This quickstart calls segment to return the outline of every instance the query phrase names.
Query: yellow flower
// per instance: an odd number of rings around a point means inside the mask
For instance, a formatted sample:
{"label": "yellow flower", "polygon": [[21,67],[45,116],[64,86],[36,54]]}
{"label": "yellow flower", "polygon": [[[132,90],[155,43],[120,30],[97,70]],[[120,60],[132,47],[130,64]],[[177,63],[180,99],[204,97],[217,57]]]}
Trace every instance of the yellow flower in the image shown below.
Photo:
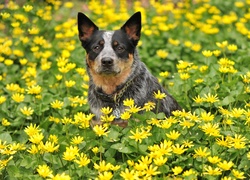
{"label": "yellow flower", "polygon": [[210,163],[215,164],[216,164],[221,161],[221,160],[222,159],[217,156],[210,156],[207,158]]}
{"label": "yellow flower", "polygon": [[146,169],[144,169],[142,173],[147,177],[156,176],[158,174],[160,174],[160,171],[157,171],[158,167],[156,165],[154,168],[152,164],[148,166],[147,165]]}
{"label": "yellow flower", "polygon": [[19,103],[24,101],[25,96],[24,95],[19,93],[16,93],[12,95],[12,98],[14,101]]}
{"label": "yellow flower", "polygon": [[30,29],[28,29],[29,34],[34,34],[32,35],[38,34],[40,30],[38,29],[40,28],[34,27]]}
{"label": "yellow flower", "polygon": [[99,148],[97,147],[95,147],[91,149],[94,154],[97,154],[99,152]]}
{"label": "yellow flower", "polygon": [[191,47],[192,50],[196,52],[200,51],[202,47],[200,44],[193,44]]}
{"label": "yellow flower", "polygon": [[221,53],[221,51],[219,50],[214,50],[213,53],[217,58]]}
{"label": "yellow flower", "polygon": [[72,8],[74,5],[74,3],[72,2],[65,2],[64,5],[64,7],[68,8]]}
{"label": "yellow flower", "polygon": [[205,95],[204,100],[209,103],[214,103],[219,101],[217,94],[216,95],[212,95],[209,93],[206,95],[205,93],[204,97]]}
{"label": "yellow flower", "polygon": [[241,8],[245,6],[244,2],[239,1],[235,1],[237,2],[234,2],[234,5],[239,8]]}
{"label": "yellow flower", "polygon": [[195,125],[195,123],[190,122],[192,121],[186,120],[185,119],[179,123],[181,124],[179,125],[183,126],[183,129],[187,127],[188,128],[189,128]]}
{"label": "yellow flower", "polygon": [[10,83],[12,84],[7,84],[6,87],[6,89],[12,92],[15,92],[20,90],[20,86],[17,84],[16,84]]}
{"label": "yellow flower", "polygon": [[248,160],[250,160],[250,152],[248,152],[247,155]]}
{"label": "yellow flower", "polygon": [[135,139],[136,143],[138,140],[140,144],[141,143],[143,139],[148,138],[146,137],[153,135],[147,131],[146,131],[142,128],[141,127],[140,132],[138,128],[137,127],[135,132],[134,133],[131,129],[130,133],[133,135],[128,137],[131,139]]}
{"label": "yellow flower", "polygon": [[180,174],[183,170],[183,168],[179,166],[174,166],[176,167],[172,168],[172,170],[174,173],[174,175],[176,175]]}
{"label": "yellow flower", "polygon": [[168,77],[170,73],[167,71],[163,72],[162,71],[159,75],[162,77]]}
{"label": "yellow flower", "polygon": [[123,120],[127,120],[131,117],[131,113],[127,112],[129,111],[124,111],[126,112],[122,113],[120,118]]}
{"label": "yellow flower", "polygon": [[231,137],[229,138],[229,142],[230,146],[236,149],[242,149],[246,148],[246,143],[245,141],[247,140],[244,136],[236,134],[235,135],[234,139],[233,137]]}
{"label": "yellow flower", "polygon": [[195,83],[199,84],[204,82],[204,80],[200,78],[201,79],[197,79],[196,78]]}
{"label": "yellow flower", "polygon": [[101,118],[101,122],[104,122],[109,123],[115,120],[116,117],[112,114],[110,115],[102,115]]}
{"label": "yellow flower", "polygon": [[61,80],[63,76],[59,74],[55,76],[58,81],[60,81]]}
{"label": "yellow flower", "polygon": [[64,124],[71,124],[72,123],[72,119],[68,117],[65,117],[61,119],[61,122]]}
{"label": "yellow flower", "polygon": [[6,97],[4,96],[0,96],[0,104],[4,103],[6,101]]}
{"label": "yellow flower", "polygon": [[97,135],[100,137],[101,136],[107,136],[109,132],[108,129],[108,127],[106,127],[99,125],[101,126],[97,125],[93,127],[93,130],[96,134]]}
{"label": "yellow flower", "polygon": [[167,158],[165,158],[162,156],[158,157],[157,157],[153,159],[155,165],[160,166],[164,165],[167,161]]}
{"label": "yellow flower", "polygon": [[71,147],[66,147],[66,150],[63,154],[63,159],[67,161],[73,161],[76,157],[77,156],[79,155],[78,151],[79,153],[79,148],[75,146],[69,146]]}
{"label": "yellow flower", "polygon": [[80,166],[78,167],[83,167],[88,165],[90,163],[90,159],[88,158],[86,154],[82,153],[81,153],[74,162],[75,162]]}
{"label": "yellow flower", "polygon": [[209,50],[206,50],[202,51],[202,53],[205,57],[209,57],[213,55],[213,52]]}
{"label": "yellow flower", "polygon": [[237,45],[234,44],[230,44],[227,46],[228,50],[233,52],[237,50],[237,48],[238,50]]}
{"label": "yellow flower", "polygon": [[10,17],[10,14],[6,12],[1,12],[1,14],[0,14],[4,20],[5,19],[6,19]]}
{"label": "yellow flower", "polygon": [[190,148],[194,146],[193,143],[193,141],[185,140],[184,139],[183,144],[184,146]]}
{"label": "yellow flower", "polygon": [[169,43],[175,46],[177,46],[181,43],[180,42],[179,40],[174,40],[176,39],[169,38],[168,41]]}
{"label": "yellow flower", "polygon": [[183,176],[186,177],[184,176],[196,175],[198,173],[194,170],[192,169],[188,169],[190,170],[187,170],[183,172]]}
{"label": "yellow flower", "polygon": [[233,117],[238,118],[242,116],[245,111],[244,109],[238,108],[232,108],[234,109],[230,112],[230,116]]}
{"label": "yellow flower", "polygon": [[36,133],[38,134],[33,134],[35,135],[30,136],[29,141],[35,144],[39,144],[41,142],[44,137],[45,136],[41,133]]}
{"label": "yellow flower", "polygon": [[124,172],[123,170],[120,174],[121,177],[125,180],[135,180],[139,179],[139,174],[134,170],[129,171],[129,170],[127,167]]}
{"label": "yellow flower", "polygon": [[231,161],[228,162],[224,160],[223,162],[220,162],[216,165],[225,171],[232,169],[230,168],[233,167],[234,163]]}
{"label": "yellow flower", "polygon": [[161,93],[159,89],[157,92],[154,92],[154,98],[160,100],[166,97],[166,94],[165,93]]}
{"label": "yellow flower", "polygon": [[240,75],[242,79],[243,82],[247,84],[249,84],[250,82],[250,78],[246,75]]}
{"label": "yellow flower", "polygon": [[0,160],[0,170],[3,170],[1,169],[7,166],[9,161],[13,159],[13,156],[10,156],[8,159]]}
{"label": "yellow flower", "polygon": [[26,151],[29,152],[31,154],[37,154],[39,152],[39,148],[34,144],[30,145],[32,146]]}
{"label": "yellow flower", "polygon": [[186,80],[190,78],[190,75],[187,73],[182,73],[181,72],[180,77],[182,80]]}
{"label": "yellow flower", "polygon": [[22,108],[20,108],[20,110],[22,113],[23,114],[27,116],[31,116],[32,115],[34,111],[31,107],[26,107],[26,106]]}
{"label": "yellow flower", "polygon": [[224,48],[228,45],[228,42],[226,41],[222,41],[224,42],[219,43],[221,42],[216,42],[216,44],[219,48],[223,49]]}
{"label": "yellow flower", "polygon": [[50,142],[58,143],[58,137],[55,135],[50,135],[48,139]]}
{"label": "yellow flower", "polygon": [[199,127],[202,129],[203,133],[204,132],[210,136],[214,136],[215,137],[220,136],[220,132],[219,125],[218,123],[213,124],[209,123],[207,123]]}
{"label": "yellow flower", "polygon": [[165,50],[159,49],[161,50],[157,50],[156,52],[157,56],[163,59],[164,59],[168,56],[168,52]]}
{"label": "yellow flower", "polygon": [[220,175],[222,174],[221,169],[217,168],[217,167],[213,169],[211,166],[208,166],[204,168],[205,172],[204,173],[205,175],[209,175],[213,176]]}
{"label": "yellow flower", "polygon": [[51,174],[52,176],[52,172],[49,167],[50,166],[44,165],[39,165],[37,169],[36,169],[39,175],[44,178],[49,177]]}
{"label": "yellow flower", "polygon": [[24,5],[23,8],[25,11],[26,12],[30,12],[33,8],[33,6],[29,5]]}
{"label": "yellow flower", "polygon": [[9,126],[11,124],[7,119],[3,118],[2,121],[2,125],[5,126]]}
{"label": "yellow flower", "polygon": [[220,140],[219,138],[216,139],[216,143],[221,146],[228,147],[230,147],[229,140],[229,138],[227,138],[225,139],[223,135]]}
{"label": "yellow flower", "polygon": [[108,115],[114,110],[112,108],[108,107],[103,107],[102,109],[101,107],[101,111],[104,115]]}
{"label": "yellow flower", "polygon": [[84,138],[80,136],[75,136],[71,139],[71,143],[77,145],[77,144],[81,144],[82,143]]}
{"label": "yellow flower", "polygon": [[154,102],[150,102],[150,101],[146,103],[145,103],[143,107],[143,110],[148,111],[150,111],[154,109],[156,104]]}
{"label": "yellow flower", "polygon": [[29,136],[32,136],[40,132],[41,130],[41,128],[40,130],[38,125],[37,127],[35,123],[33,126],[32,122],[29,126],[24,129],[25,133]]}
{"label": "yellow flower", "polygon": [[111,180],[113,178],[113,174],[110,172],[106,171],[102,173],[99,173],[98,176],[98,180]]}
{"label": "yellow flower", "polygon": [[195,152],[194,156],[195,158],[200,157],[202,158],[207,156],[210,155],[210,152],[207,151],[208,149],[206,146],[203,150],[202,147],[198,147],[200,148],[194,150]]}
{"label": "yellow flower", "polygon": [[134,100],[130,98],[131,99],[126,99],[123,101],[123,105],[129,107],[134,105]]}
{"label": "yellow flower", "polygon": [[244,176],[244,172],[240,172],[240,171],[234,169],[233,171],[232,169],[233,176],[237,178],[238,179],[244,179],[247,177]]}
{"label": "yellow flower", "polygon": [[23,65],[27,64],[28,60],[25,58],[23,58],[19,60],[20,64]]}
{"label": "yellow flower", "polygon": [[62,109],[62,107],[64,104],[62,101],[57,100],[53,101],[52,103],[50,103],[52,107],[52,108],[57,109]]}
{"label": "yellow flower", "polygon": [[171,139],[174,140],[178,139],[178,138],[181,134],[177,131],[173,130],[172,132],[171,130],[169,134],[166,133],[166,136]]}
{"label": "yellow flower", "polygon": [[50,179],[51,177],[51,180],[70,180],[71,179],[69,175],[67,175],[64,173],[60,174],[56,174],[56,176],[51,175]]}
{"label": "yellow flower", "polygon": [[201,119],[204,121],[213,121],[214,120],[214,116],[215,115],[211,114],[211,112],[206,113],[208,112],[202,112],[201,115]]}
{"label": "yellow flower", "polygon": [[48,141],[44,144],[41,142],[40,144],[45,152],[53,153],[54,152],[58,150],[59,149],[59,145],[55,145],[55,143],[53,142],[48,142]]}
{"label": "yellow flower", "polygon": [[176,144],[172,146],[172,149],[173,153],[180,155],[184,153],[187,149],[183,148],[186,146],[182,145],[181,146],[178,144]]}
{"label": "yellow flower", "polygon": [[66,88],[67,87],[71,87],[75,85],[77,83],[75,81],[71,80],[69,81],[65,81]]}
{"label": "yellow flower", "polygon": [[41,93],[42,88],[40,87],[42,86],[36,85],[32,86],[27,88],[29,89],[25,90],[29,93],[27,94],[36,94],[36,95]]}
{"label": "yellow flower", "polygon": [[143,110],[141,108],[136,106],[137,105],[133,105],[129,107],[128,112],[133,113],[137,113],[141,110]]}
{"label": "yellow flower", "polygon": [[100,172],[107,171],[111,169],[112,165],[111,163],[107,163],[103,160],[99,162],[99,164],[94,163],[94,168]]}
{"label": "yellow flower", "polygon": [[14,62],[14,61],[10,59],[7,59],[4,61],[5,65],[9,66],[13,64]]}

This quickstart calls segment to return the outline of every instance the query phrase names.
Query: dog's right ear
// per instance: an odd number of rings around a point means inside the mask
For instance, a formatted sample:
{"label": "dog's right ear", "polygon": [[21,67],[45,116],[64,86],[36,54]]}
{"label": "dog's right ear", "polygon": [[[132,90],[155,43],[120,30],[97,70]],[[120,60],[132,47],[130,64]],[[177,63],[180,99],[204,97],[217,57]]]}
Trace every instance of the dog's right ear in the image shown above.
{"label": "dog's right ear", "polygon": [[83,45],[87,42],[94,33],[96,31],[99,29],[86,15],[80,12],[78,14],[78,27],[79,35],[79,39],[82,41]]}

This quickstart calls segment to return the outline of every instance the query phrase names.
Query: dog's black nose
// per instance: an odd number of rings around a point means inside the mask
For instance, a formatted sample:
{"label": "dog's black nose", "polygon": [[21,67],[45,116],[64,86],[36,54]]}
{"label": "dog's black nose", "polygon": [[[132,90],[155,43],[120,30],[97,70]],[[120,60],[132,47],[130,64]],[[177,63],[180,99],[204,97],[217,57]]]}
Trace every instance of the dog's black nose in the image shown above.
{"label": "dog's black nose", "polygon": [[109,67],[113,65],[113,59],[107,57],[105,58],[104,58],[101,60],[102,66]]}

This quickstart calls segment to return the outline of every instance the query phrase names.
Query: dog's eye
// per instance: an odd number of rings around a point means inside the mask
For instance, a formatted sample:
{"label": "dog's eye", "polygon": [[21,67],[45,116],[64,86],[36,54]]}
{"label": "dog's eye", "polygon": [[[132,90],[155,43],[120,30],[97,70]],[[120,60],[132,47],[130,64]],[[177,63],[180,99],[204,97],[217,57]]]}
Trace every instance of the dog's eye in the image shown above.
{"label": "dog's eye", "polygon": [[123,52],[125,50],[124,47],[121,46],[117,46],[116,49],[118,52]]}
{"label": "dog's eye", "polygon": [[92,48],[95,52],[96,51],[100,50],[101,46],[100,48],[100,45],[97,45]]}

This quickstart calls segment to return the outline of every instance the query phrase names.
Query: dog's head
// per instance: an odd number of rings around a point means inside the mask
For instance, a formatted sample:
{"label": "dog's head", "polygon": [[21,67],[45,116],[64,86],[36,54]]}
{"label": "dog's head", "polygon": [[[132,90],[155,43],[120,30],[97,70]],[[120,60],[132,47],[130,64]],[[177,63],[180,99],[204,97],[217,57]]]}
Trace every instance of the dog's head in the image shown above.
{"label": "dog's head", "polygon": [[118,76],[128,70],[132,66],[133,62],[133,57],[136,46],[140,38],[141,24],[141,16],[140,12],[137,12],[127,20],[127,22],[118,30],[112,31],[100,30],[87,16],[82,13],[78,13],[78,24],[79,38],[83,46],[87,53],[87,64],[89,68],[92,75],[107,76],[111,77],[114,76]]}

